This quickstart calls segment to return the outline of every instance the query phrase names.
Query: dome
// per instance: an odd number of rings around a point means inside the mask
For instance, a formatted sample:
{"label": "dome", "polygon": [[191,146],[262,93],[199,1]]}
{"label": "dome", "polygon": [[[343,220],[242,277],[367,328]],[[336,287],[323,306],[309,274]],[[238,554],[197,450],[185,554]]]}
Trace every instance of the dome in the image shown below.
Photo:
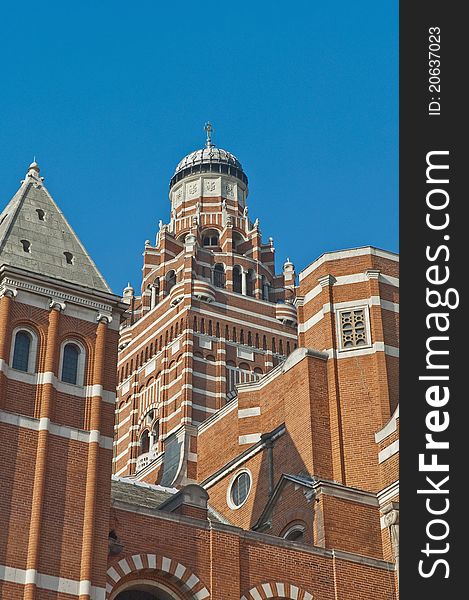
{"label": "dome", "polygon": [[212,128],[209,122],[205,127],[207,133],[207,139],[205,148],[194,151],[185,156],[177,165],[173,176],[170,182],[170,188],[176,183],[186,176],[194,174],[207,172],[216,173],[223,173],[231,175],[241,180],[247,185],[247,178],[239,161],[233,154],[212,144],[211,137]]}
{"label": "dome", "polygon": [[175,170],[175,175],[187,167],[204,163],[221,163],[231,165],[241,170],[242,170],[242,166],[236,157],[231,153],[223,149],[211,146],[194,151],[183,158],[178,164]]}

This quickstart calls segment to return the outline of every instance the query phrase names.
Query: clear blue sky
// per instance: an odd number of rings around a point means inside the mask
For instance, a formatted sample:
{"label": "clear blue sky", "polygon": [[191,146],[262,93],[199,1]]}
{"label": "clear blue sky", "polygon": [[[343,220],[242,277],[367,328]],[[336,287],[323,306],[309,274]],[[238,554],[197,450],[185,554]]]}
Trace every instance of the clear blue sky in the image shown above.
{"label": "clear blue sky", "polygon": [[205,120],[214,124],[214,143],[236,154],[249,177],[250,193],[248,200],[251,219],[259,218],[264,240],[273,236],[277,253],[277,271],[288,255],[299,271],[325,251],[370,244],[397,252],[398,246],[398,0],[350,2],[194,2],[121,1],[25,2],[4,4],[0,21],[1,70],[0,119],[0,202],[2,209],[16,190],[35,154],[47,186],[115,292],[120,293],[128,279],[139,288],[144,240],[154,240],[158,221],[169,217],[168,183],[178,161],[188,152],[203,146]]}

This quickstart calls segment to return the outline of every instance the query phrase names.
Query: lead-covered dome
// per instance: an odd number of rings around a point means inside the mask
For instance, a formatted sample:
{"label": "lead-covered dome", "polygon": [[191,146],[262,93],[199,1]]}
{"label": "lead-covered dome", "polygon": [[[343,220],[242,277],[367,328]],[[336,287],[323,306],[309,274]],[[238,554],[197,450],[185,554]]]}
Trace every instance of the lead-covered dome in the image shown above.
{"label": "lead-covered dome", "polygon": [[205,148],[194,151],[187,155],[178,163],[173,176],[170,182],[170,188],[184,177],[194,174],[208,172],[229,174],[241,180],[247,185],[247,178],[239,161],[234,155],[226,150],[217,147],[212,144],[211,137],[212,128],[209,122],[205,127],[207,134],[207,140]]}
{"label": "lead-covered dome", "polygon": [[212,146],[197,150],[184,157],[178,164],[175,170],[175,174],[188,167],[199,164],[212,163],[216,163],[232,165],[241,170],[242,170],[241,164],[233,154],[225,150],[212,145]]}

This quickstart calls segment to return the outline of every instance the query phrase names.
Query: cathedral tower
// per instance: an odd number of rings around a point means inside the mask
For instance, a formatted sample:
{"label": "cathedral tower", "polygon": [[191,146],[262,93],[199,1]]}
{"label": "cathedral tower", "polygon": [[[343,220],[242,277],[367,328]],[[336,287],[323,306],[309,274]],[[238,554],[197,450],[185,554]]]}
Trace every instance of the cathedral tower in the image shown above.
{"label": "cathedral tower", "polygon": [[248,178],[234,154],[213,145],[212,128],[208,122],[206,147],[189,154],[180,161],[170,182],[169,194],[171,209],[169,224],[160,221],[155,243],[145,242],[142,284],[137,295],[130,286],[124,290],[124,300],[128,305],[127,318],[121,329],[118,369],[118,397],[114,469],[115,475],[129,475],[148,482],[174,486],[197,479],[197,426],[220,409],[235,396],[237,384],[256,380],[283,360],[296,346],[295,270],[288,260],[281,275],[275,273],[273,240],[262,242],[259,219],[251,220],[247,212]]}

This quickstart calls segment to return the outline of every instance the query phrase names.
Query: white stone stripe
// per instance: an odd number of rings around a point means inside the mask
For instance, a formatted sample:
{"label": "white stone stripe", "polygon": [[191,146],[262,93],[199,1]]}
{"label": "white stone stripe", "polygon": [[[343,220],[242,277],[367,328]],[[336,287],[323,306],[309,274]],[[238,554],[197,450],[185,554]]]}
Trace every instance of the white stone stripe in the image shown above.
{"label": "white stone stripe", "polygon": [[[258,330],[264,331],[270,333],[268,335],[286,337],[296,341],[296,334],[292,333],[291,334],[280,330],[275,330],[271,327],[265,326],[234,318],[230,316],[219,315],[204,309],[192,307],[192,311],[204,315],[211,316],[215,320],[216,318],[225,319],[229,318],[230,323],[235,323],[239,325],[243,325],[246,329],[252,328]],[[261,314],[255,314],[254,316],[259,319],[263,319]],[[241,314],[248,314],[248,311],[243,310]],[[223,307],[226,311],[226,306]]]}
{"label": "white stone stripe", "polygon": [[276,584],[276,588],[278,596],[282,599],[285,595],[285,587],[284,583],[277,582]]}
{"label": "white stone stripe", "polygon": [[186,582],[186,586],[191,590],[197,585],[200,580],[199,579],[193,572]]}
{"label": "white stone stripe", "polygon": [[0,410],[0,422],[19,427],[37,431],[44,430],[48,430],[50,434],[72,440],[88,443],[97,442],[98,440],[101,447],[107,449],[112,449],[113,441],[112,437],[101,436],[98,431],[87,431],[74,428],[63,425],[58,425],[45,418],[37,419],[23,415],[19,415]]}
{"label": "white stone stripe", "polygon": [[273,592],[270,584],[268,583],[264,583],[263,585],[262,583],[262,588],[266,596],[266,598],[272,598],[273,596]]}
{"label": "white stone stripe", "polygon": [[395,454],[399,452],[399,440],[397,440],[393,442],[388,446],[380,451],[378,455],[379,463],[383,462]]}
{"label": "white stone stripe", "polygon": [[115,393],[103,390],[102,385],[84,386],[78,386],[66,383],[59,380],[54,373],[50,372],[27,373],[10,368],[8,364],[2,359],[0,359],[0,369],[9,379],[32,385],[40,385],[51,384],[57,391],[81,398],[96,396],[102,396],[103,401],[114,404],[115,400]]}
{"label": "white stone stripe", "polygon": [[209,597],[210,593],[209,595],[208,589],[204,587],[203,589],[194,594],[194,596],[195,600],[204,600]]}
{"label": "white stone stripe", "polygon": [[238,403],[237,399],[229,402],[217,412],[216,416],[210,418],[203,422],[201,426],[198,430],[198,433],[202,433],[214,425],[227,414],[233,410],[238,409]]}
{"label": "white stone stripe", "polygon": [[253,433],[255,434],[250,434],[239,436],[239,445],[242,445],[254,443],[258,442],[261,438],[261,434],[259,433]]}
{"label": "white stone stripe", "polygon": [[128,453],[131,447],[141,446],[139,442],[132,442],[128,444],[123,451],[116,456],[115,455],[114,462],[116,463]]}
{"label": "white stone stripe", "polygon": [[[367,282],[369,281],[365,273],[355,273],[357,274],[346,275],[337,277],[333,285],[334,286],[348,285]],[[320,294],[323,290],[322,286],[318,284],[306,293],[303,300],[304,304],[308,302]],[[378,280],[380,282],[395,287],[399,287],[399,279],[388,275],[380,274]]]}
{"label": "white stone stripe", "polygon": [[[349,308],[360,305],[377,306],[381,306],[384,310],[388,310],[394,312],[399,312],[399,304],[383,300],[378,296],[372,296],[368,298],[346,301],[333,304],[332,309],[334,313],[338,310],[345,308]],[[325,303],[318,311],[303,323],[299,324],[298,329],[299,332],[304,332],[308,330],[320,321],[321,321],[325,314],[331,311],[331,303]]]}
{"label": "white stone stripe", "polygon": [[259,592],[256,588],[252,588],[250,591],[250,594],[253,599],[254,600],[263,600],[262,597]]}
{"label": "white stone stripe", "polygon": [[57,391],[81,398],[90,398],[96,396],[101,396],[103,401],[114,405],[116,397],[115,393],[103,389],[102,385],[82,386],[77,386],[60,381],[53,372],[49,372],[27,373],[13,369],[8,365],[4,359],[0,359],[0,371],[4,373],[7,378],[11,380],[32,385],[38,385],[51,384]]}
{"label": "white stone stripe", "polygon": [[171,559],[167,558],[168,557],[163,557],[162,560],[162,571],[165,572],[170,572],[171,563]]}
{"label": "white stone stripe", "polygon": [[156,567],[156,555],[152,554],[148,554],[147,557],[148,564],[149,568],[155,569]]}
{"label": "white stone stripe", "polygon": [[31,569],[27,570],[0,565],[0,581],[5,581],[22,585],[29,583],[35,583],[38,588],[60,593],[67,594],[78,597],[84,590],[91,595],[91,600],[105,600],[106,594],[106,589],[94,586],[87,580],[80,581],[43,574]]}
{"label": "white stone stripe", "polygon": [[344,351],[338,351],[333,348],[322,351],[328,354],[329,358],[343,359],[372,354],[379,352],[383,352],[390,356],[399,357],[399,349],[392,346],[386,345],[382,342],[375,342],[373,345],[367,348],[360,348]]}
{"label": "white stone stripe", "polygon": [[139,570],[143,569],[143,563],[140,555],[132,555],[132,557],[131,557],[134,563],[136,568]]}
{"label": "white stone stripe", "polygon": [[384,310],[387,310],[393,312],[399,313],[399,305],[400,304],[381,299],[381,305]]}
{"label": "white stone stripe", "polygon": [[325,253],[303,270],[299,275],[299,279],[300,281],[306,277],[315,270],[322,264],[326,262],[365,255],[373,255],[387,259],[395,262],[399,262],[399,257],[397,254],[382,250],[369,246],[365,247],[357,248],[352,249]]}
{"label": "white stone stripe", "polygon": [[239,409],[238,412],[238,418],[246,418],[252,416],[257,416],[261,414],[261,408],[259,407],[250,407],[252,408]]}
{"label": "white stone stripe", "polygon": [[[123,363],[130,359],[135,353],[145,347],[148,343],[148,336],[150,332],[151,337],[156,337],[168,326],[177,321],[184,318],[184,313],[188,310],[185,306],[180,313],[176,313],[168,320],[168,312],[175,307],[168,307],[159,318],[153,321],[149,321],[148,326],[136,336],[129,341],[129,344],[134,344],[143,337],[144,341],[137,346],[133,347],[131,351],[118,361],[118,367]],[[123,329],[122,335],[131,331],[133,327],[138,324],[141,325],[153,311],[150,311],[139,320],[131,327]],[[164,324],[156,329],[153,329],[156,325],[164,320]],[[162,303],[166,301],[169,297],[166,297],[164,301],[156,306],[161,307]]]}
{"label": "white stone stripe", "polygon": [[124,574],[127,574],[131,572],[131,569],[126,559],[123,559],[118,562],[119,567],[120,567]]}

